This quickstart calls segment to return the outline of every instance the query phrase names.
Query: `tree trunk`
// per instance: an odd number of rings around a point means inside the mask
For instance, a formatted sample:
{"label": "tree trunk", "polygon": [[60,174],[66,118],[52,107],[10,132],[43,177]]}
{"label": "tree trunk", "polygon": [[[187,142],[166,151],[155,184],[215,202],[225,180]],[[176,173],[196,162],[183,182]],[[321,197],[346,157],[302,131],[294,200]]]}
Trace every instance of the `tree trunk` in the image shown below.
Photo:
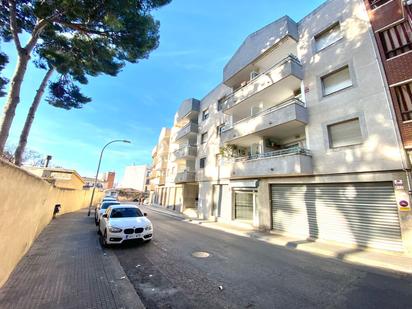
{"label": "tree trunk", "polygon": [[19,166],[22,164],[23,155],[26,147],[29,133],[35,117],[36,112],[40,103],[48,82],[54,71],[53,67],[48,70],[43,79],[38,89],[31,106],[28,113],[22,132],[20,136],[18,147],[16,148],[15,155],[15,164]]}
{"label": "tree trunk", "polygon": [[30,59],[30,54],[24,52],[19,55],[19,57],[15,72],[11,82],[10,89],[4,108],[4,113],[0,121],[0,153],[4,152],[4,149],[15,114],[16,108],[20,101],[20,95],[23,78],[27,69],[27,66]]}

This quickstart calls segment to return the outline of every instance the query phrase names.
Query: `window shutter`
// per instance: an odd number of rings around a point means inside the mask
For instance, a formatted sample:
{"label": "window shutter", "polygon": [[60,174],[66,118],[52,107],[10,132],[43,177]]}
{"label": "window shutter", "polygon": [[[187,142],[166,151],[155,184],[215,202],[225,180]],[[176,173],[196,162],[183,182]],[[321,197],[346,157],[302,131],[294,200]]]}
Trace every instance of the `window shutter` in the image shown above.
{"label": "window shutter", "polygon": [[325,96],[333,93],[348,87],[352,85],[352,82],[348,66],[345,67],[322,78],[323,91]]}
{"label": "window shutter", "polygon": [[315,37],[315,40],[316,50],[319,51],[323,49],[337,41],[342,38],[341,28],[339,22]]}
{"label": "window shutter", "polygon": [[328,126],[330,145],[331,148],[334,148],[346,146],[358,144],[362,143],[362,135],[360,127],[359,119],[350,120]]}

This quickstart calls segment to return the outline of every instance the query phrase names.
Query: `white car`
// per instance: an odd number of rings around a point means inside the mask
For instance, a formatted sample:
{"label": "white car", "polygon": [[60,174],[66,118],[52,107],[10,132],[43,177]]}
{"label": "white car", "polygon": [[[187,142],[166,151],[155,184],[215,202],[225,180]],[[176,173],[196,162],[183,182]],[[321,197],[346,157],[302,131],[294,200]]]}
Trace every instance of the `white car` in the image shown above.
{"label": "white car", "polygon": [[98,225],[100,221],[102,215],[106,212],[107,208],[113,205],[117,205],[121,203],[120,202],[113,200],[108,200],[110,201],[105,201],[100,204],[95,210],[95,221],[96,225]]}
{"label": "white car", "polygon": [[99,225],[99,231],[101,235],[102,243],[105,246],[112,244],[120,244],[126,241],[139,239],[146,242],[151,240],[153,236],[153,226],[150,220],[146,218],[146,214],[143,214],[137,206],[129,204],[119,204],[110,206],[102,216]]}
{"label": "white car", "polygon": [[117,201],[117,199],[113,197],[109,196],[107,196],[102,199],[102,203],[106,201]]}

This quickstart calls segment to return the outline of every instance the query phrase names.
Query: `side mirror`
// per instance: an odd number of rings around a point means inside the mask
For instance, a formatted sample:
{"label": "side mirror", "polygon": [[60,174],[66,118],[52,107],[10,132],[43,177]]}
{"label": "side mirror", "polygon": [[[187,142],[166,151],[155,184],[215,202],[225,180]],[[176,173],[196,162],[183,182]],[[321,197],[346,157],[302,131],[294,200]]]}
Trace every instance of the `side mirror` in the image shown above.
{"label": "side mirror", "polygon": [[107,214],[103,214],[102,218],[103,216],[103,218],[107,218]]}
{"label": "side mirror", "polygon": [[144,213],[145,218],[147,215],[147,213]]}

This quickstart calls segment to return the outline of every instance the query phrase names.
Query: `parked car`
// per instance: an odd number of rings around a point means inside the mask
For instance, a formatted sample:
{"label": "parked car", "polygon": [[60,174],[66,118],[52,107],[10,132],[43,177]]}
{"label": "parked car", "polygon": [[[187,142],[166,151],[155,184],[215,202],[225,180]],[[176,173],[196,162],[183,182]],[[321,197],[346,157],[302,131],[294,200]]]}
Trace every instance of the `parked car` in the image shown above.
{"label": "parked car", "polygon": [[142,240],[146,242],[150,241],[153,236],[153,226],[150,220],[141,211],[137,206],[129,204],[119,204],[110,206],[102,216],[99,225],[99,231],[101,236],[102,244],[105,246],[112,244],[120,244],[126,241],[133,240]]}
{"label": "parked car", "polygon": [[105,196],[102,200],[102,202],[109,201],[116,201],[118,200],[114,197],[110,196]]}
{"label": "parked car", "polygon": [[102,215],[106,212],[107,208],[113,205],[117,205],[121,203],[115,200],[108,200],[110,201],[105,201],[100,204],[95,210],[95,221],[96,225],[98,225],[100,221]]}

